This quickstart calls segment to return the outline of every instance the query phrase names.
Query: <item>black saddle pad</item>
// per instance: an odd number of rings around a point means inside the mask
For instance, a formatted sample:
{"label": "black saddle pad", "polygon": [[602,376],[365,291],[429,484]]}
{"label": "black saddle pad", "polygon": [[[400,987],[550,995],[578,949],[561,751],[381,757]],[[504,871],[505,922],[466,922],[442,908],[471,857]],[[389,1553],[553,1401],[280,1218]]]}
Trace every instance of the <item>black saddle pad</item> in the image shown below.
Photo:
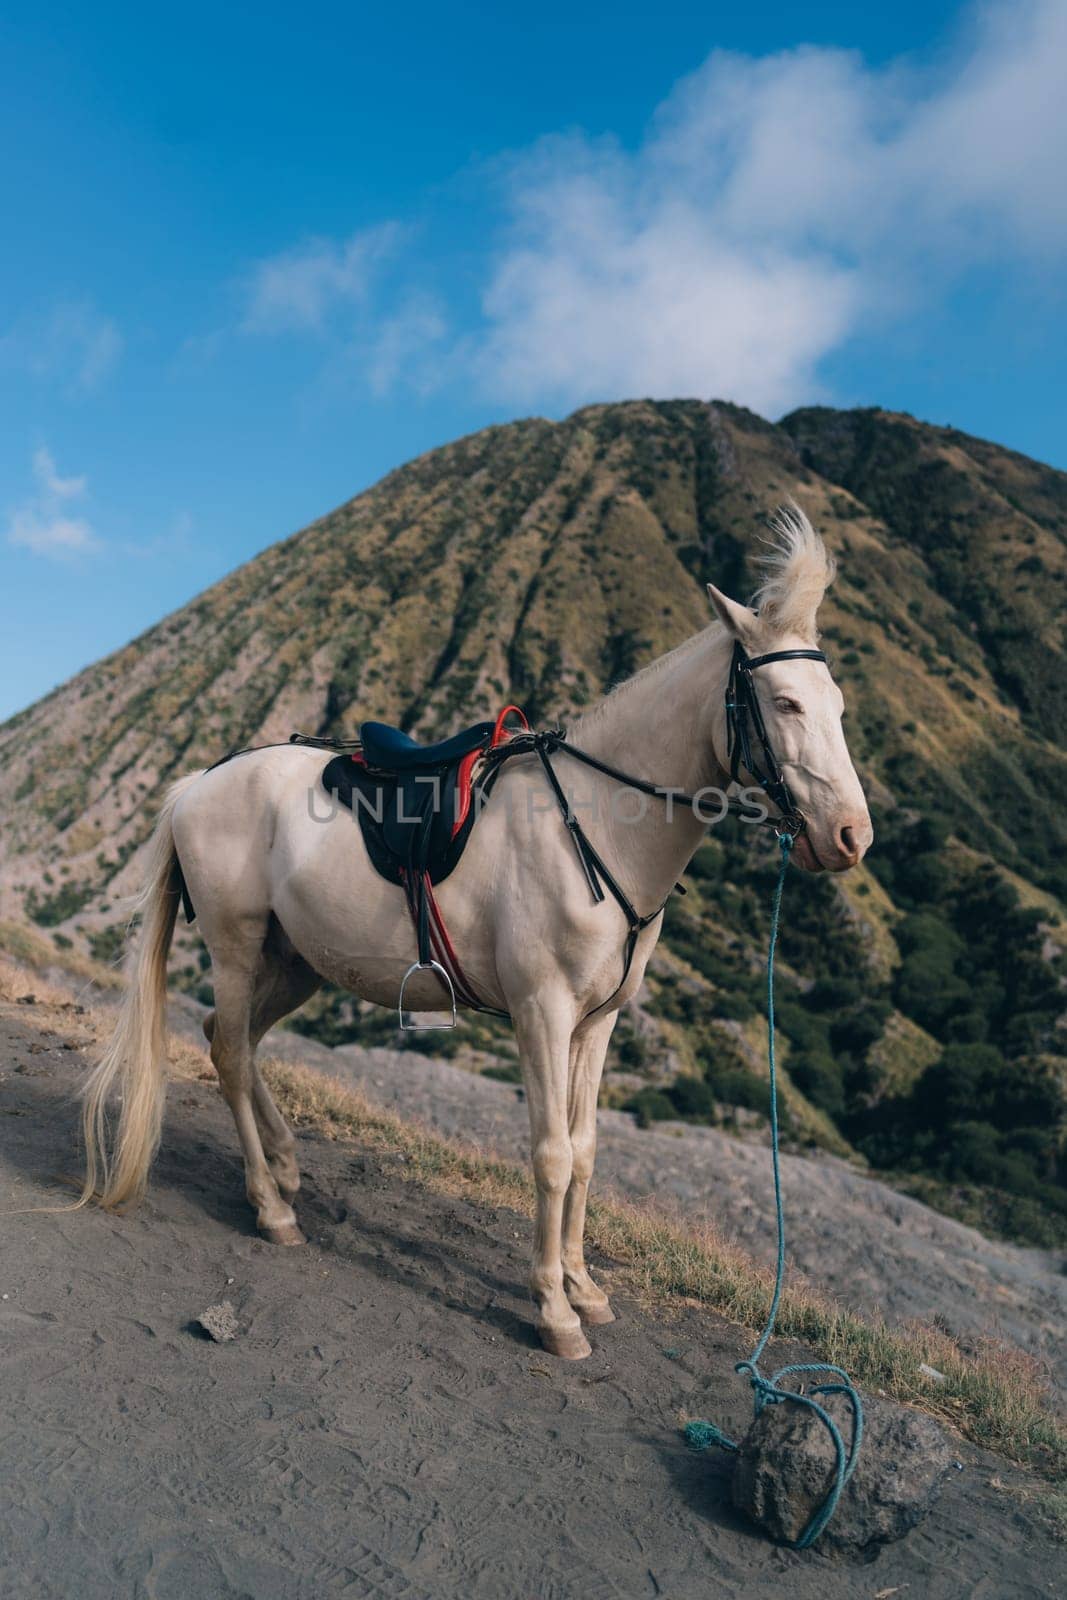
{"label": "black saddle pad", "polygon": [[398,885],[425,871],[433,883],[439,883],[451,873],[461,857],[487,789],[472,782],[473,762],[462,759],[401,773],[383,773],[368,768],[361,753],[337,755],[322,771],[322,786],[357,817],[370,860],[380,875]]}

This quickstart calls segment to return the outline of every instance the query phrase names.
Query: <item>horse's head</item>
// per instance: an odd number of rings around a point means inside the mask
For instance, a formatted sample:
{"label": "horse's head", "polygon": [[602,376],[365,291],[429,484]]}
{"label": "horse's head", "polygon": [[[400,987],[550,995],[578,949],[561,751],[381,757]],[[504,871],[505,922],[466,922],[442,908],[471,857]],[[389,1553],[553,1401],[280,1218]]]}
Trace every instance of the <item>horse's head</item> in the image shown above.
{"label": "horse's head", "polygon": [[[761,664],[747,676],[764,723],[767,743],[782,770],[790,795],[806,824],[793,849],[797,860],[808,870],[844,871],[860,862],[874,837],[868,809],[842,730],[843,697],[824,661],[792,658]],[[804,513],[795,505],[779,514],[772,525],[774,540],[764,563],[765,580],[749,607],[733,600],[708,584],[709,594],[719,619],[748,659],[817,647],[817,611],[834,571],[834,563]],[[746,784],[759,776],[742,765],[739,777]]]}

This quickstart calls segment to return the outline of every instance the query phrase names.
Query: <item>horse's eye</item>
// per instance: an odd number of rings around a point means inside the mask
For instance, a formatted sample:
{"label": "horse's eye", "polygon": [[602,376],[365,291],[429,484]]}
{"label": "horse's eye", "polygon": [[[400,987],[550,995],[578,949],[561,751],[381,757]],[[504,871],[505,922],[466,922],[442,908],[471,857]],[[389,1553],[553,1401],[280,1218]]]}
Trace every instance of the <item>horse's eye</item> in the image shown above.
{"label": "horse's eye", "polygon": [[775,699],[776,709],[783,713],[791,715],[801,715],[803,709],[801,705],[793,699],[785,696],[780,696]]}

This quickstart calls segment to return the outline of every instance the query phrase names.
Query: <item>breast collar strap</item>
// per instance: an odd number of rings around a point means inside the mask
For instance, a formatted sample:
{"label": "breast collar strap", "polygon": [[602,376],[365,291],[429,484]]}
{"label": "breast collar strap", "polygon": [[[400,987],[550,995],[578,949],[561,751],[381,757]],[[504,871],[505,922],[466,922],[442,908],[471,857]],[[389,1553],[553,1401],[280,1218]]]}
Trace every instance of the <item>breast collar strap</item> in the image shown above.
{"label": "breast collar strap", "polygon": [[771,746],[751,674],[760,667],[779,661],[801,659],[826,662],[825,653],[814,649],[795,649],[772,652],[755,657],[748,657],[739,641],[735,640],[725,701],[730,781],[740,782],[742,766],[776,807],[794,837],[803,828],[804,820],[793,798],[782,769]]}

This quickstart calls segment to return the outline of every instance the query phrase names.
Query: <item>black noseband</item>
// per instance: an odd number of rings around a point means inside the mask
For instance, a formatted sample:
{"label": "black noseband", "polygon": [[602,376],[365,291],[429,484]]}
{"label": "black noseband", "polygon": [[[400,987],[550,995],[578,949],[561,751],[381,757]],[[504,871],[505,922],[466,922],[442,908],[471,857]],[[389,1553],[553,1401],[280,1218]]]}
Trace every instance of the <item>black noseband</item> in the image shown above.
{"label": "black noseband", "polygon": [[765,724],[750,674],[759,667],[779,661],[801,659],[826,662],[825,653],[812,649],[796,649],[773,652],[749,658],[739,641],[735,641],[725,701],[731,782],[739,782],[742,765],[777,808],[794,835],[804,826],[804,820],[795,803],[767,735]]}

